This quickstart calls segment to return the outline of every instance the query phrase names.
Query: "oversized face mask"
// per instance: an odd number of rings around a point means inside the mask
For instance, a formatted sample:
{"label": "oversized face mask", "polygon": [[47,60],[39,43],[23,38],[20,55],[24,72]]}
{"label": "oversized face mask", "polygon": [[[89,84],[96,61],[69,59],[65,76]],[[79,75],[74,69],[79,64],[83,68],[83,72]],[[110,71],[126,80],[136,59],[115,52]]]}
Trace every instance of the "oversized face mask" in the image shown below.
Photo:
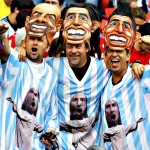
{"label": "oversized face mask", "polygon": [[65,17],[63,24],[63,36],[66,42],[72,44],[80,44],[84,42],[84,41],[88,41],[86,42],[89,43],[91,36],[91,32],[94,32],[98,26],[99,25],[98,23],[94,25],[90,17],[88,10],[84,8],[73,7],[68,9],[66,14]]}
{"label": "oversized face mask", "polygon": [[38,5],[33,9],[31,17],[28,17],[26,20],[26,25],[25,23],[26,30],[29,35],[40,36],[46,35],[47,37],[48,42],[51,43],[54,36],[58,28],[57,24],[60,18],[60,11],[58,7],[53,5],[42,3]]}
{"label": "oversized face mask", "polygon": [[126,16],[114,15],[110,20],[108,24],[103,28],[103,32],[105,41],[105,45],[108,46],[109,49],[116,50],[124,50],[126,49],[131,50],[133,48],[133,44],[135,40],[135,34],[133,28],[132,22],[130,18]]}

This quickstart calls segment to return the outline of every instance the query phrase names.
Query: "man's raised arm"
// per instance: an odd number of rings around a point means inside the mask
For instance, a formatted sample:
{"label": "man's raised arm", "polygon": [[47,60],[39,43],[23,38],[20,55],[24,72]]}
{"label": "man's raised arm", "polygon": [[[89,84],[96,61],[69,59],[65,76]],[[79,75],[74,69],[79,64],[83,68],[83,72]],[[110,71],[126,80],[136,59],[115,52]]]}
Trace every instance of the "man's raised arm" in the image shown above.
{"label": "man's raised arm", "polygon": [[0,21],[0,57],[2,61],[2,62],[6,62],[9,56],[11,50],[10,49],[9,43],[5,35],[5,33],[8,29],[9,28],[6,22],[2,21]]}

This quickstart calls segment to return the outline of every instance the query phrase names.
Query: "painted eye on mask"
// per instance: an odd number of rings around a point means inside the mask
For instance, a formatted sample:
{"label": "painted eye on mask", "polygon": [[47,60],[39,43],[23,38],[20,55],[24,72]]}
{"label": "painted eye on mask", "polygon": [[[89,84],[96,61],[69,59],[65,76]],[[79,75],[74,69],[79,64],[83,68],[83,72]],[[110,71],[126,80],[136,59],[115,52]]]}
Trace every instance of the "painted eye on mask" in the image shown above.
{"label": "painted eye on mask", "polygon": [[118,22],[114,21],[111,23],[111,25],[116,26],[117,26]]}
{"label": "painted eye on mask", "polygon": [[33,14],[32,17],[33,18],[37,18],[41,16],[41,13],[37,13],[37,12]]}
{"label": "painted eye on mask", "polygon": [[52,22],[55,22],[56,18],[56,16],[51,14],[47,15],[46,14],[46,18],[50,19]]}
{"label": "painted eye on mask", "polygon": [[66,19],[69,20],[71,20],[75,18],[75,15],[73,14],[69,14],[71,15],[68,15]]}
{"label": "painted eye on mask", "polygon": [[80,15],[80,19],[83,21],[87,21],[89,19],[84,15]]}
{"label": "painted eye on mask", "polygon": [[132,27],[127,23],[124,24],[124,29],[130,29]]}

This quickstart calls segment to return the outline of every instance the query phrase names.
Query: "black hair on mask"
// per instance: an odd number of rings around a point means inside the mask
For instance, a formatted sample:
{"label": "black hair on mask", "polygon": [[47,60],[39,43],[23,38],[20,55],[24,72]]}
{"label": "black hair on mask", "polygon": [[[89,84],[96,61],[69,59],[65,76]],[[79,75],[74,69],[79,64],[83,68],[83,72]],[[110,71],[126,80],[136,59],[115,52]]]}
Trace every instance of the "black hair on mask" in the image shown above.
{"label": "black hair on mask", "polygon": [[129,3],[118,3],[118,7],[114,10],[110,16],[109,15],[108,22],[109,22],[112,17],[112,16],[116,15],[125,16],[129,17],[131,20],[133,25],[134,33],[136,33],[136,25],[134,17],[132,13],[131,7],[130,7]]}

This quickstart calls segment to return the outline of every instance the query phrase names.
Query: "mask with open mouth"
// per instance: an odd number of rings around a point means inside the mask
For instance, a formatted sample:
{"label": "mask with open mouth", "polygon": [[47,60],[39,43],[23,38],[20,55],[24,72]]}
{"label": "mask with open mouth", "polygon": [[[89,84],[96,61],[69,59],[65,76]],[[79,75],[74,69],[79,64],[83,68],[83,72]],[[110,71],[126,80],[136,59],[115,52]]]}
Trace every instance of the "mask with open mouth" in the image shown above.
{"label": "mask with open mouth", "polygon": [[116,50],[124,50],[128,49],[130,51],[132,50],[134,42],[136,41],[136,39],[139,35],[136,37],[131,19],[129,17],[125,16],[118,15],[113,15],[107,25],[103,28],[103,33],[105,41],[105,47],[106,45],[109,49]]}
{"label": "mask with open mouth", "polygon": [[99,25],[98,21],[92,21],[88,11],[86,8],[83,8],[73,7],[68,9],[65,15],[65,18],[63,22],[63,32],[62,34],[65,41],[66,42],[70,44],[80,44],[85,42],[86,41],[90,48],[90,43],[91,33],[95,31],[99,26]]}
{"label": "mask with open mouth", "polygon": [[48,36],[47,37],[48,42],[51,44],[52,41],[54,36],[59,28],[56,27],[58,27],[57,25],[60,19],[60,11],[58,7],[56,6],[44,3],[42,3],[38,5],[33,9],[31,17],[28,16],[26,19],[25,27],[28,35],[32,35],[40,37],[44,35]]}

